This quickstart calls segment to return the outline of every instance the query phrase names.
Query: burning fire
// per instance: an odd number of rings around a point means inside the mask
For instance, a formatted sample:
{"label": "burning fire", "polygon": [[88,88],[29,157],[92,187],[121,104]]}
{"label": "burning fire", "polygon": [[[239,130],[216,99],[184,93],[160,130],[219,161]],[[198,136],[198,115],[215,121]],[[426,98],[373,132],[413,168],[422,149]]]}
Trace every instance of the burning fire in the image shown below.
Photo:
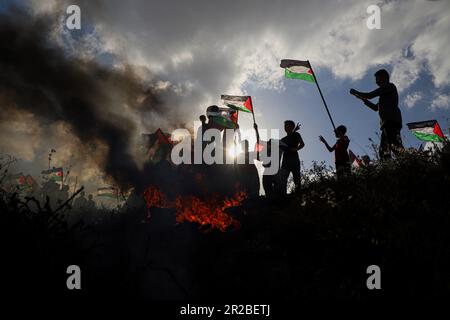
{"label": "burning fire", "polygon": [[229,227],[240,228],[240,222],[229,215],[224,211],[228,208],[238,206],[247,198],[247,194],[242,191],[236,192],[234,196],[230,198],[223,198],[216,195],[207,200],[203,200],[194,196],[177,196],[174,202],[167,199],[164,193],[158,188],[154,186],[149,186],[144,193],[144,197],[148,210],[148,218],[150,218],[150,211],[152,207],[165,208],[176,208],[176,219],[177,223],[182,223],[186,221],[198,223],[202,229],[210,231],[215,228],[219,229],[220,231],[225,232]]}

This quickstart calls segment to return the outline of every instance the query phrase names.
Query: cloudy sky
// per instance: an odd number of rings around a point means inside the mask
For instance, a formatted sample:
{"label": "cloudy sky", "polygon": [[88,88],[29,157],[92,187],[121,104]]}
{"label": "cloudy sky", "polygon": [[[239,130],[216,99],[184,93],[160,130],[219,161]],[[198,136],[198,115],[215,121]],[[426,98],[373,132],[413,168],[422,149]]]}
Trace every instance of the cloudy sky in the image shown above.
{"label": "cloudy sky", "polygon": [[[283,120],[290,119],[302,123],[301,132],[307,146],[299,153],[306,167],[310,167],[313,160],[332,162],[332,157],[318,140],[318,135],[324,135],[329,141],[333,140],[332,129],[315,85],[304,81],[284,79],[279,64],[280,59],[287,58],[311,61],[336,124],[346,124],[351,142],[350,148],[357,154],[371,153],[368,137],[378,142],[378,115],[347,93],[351,87],[365,92],[375,88],[373,73],[382,67],[390,71],[392,81],[397,85],[404,122],[403,137],[405,146],[415,146],[419,144],[405,127],[407,122],[437,119],[446,132],[449,126],[450,88],[450,43],[448,39],[450,28],[450,1],[403,0],[367,1],[356,0],[282,1],[230,0],[226,1],[208,0],[191,1],[169,0],[84,0],[59,1],[55,0],[1,1],[0,10],[8,12],[11,3],[23,8],[33,17],[44,16],[52,20],[52,41],[63,48],[67,55],[97,63],[107,68],[118,70],[130,66],[138,76],[160,94],[163,106],[169,113],[153,112],[140,114],[130,111],[125,117],[136,124],[136,132],[153,130],[160,126],[172,129],[181,122],[191,124],[211,104],[219,104],[220,94],[247,94],[253,97],[256,119],[260,128],[282,128]],[[38,148],[46,149],[53,147],[37,141],[29,146],[26,151],[11,147],[15,137],[26,137],[31,128],[18,124],[6,129],[4,121],[0,149],[12,148],[22,158],[31,161],[40,154]],[[65,11],[69,4],[78,4],[81,9],[81,30],[69,31],[64,25],[67,15]],[[381,30],[369,30],[366,25],[368,6],[374,4],[381,8]],[[240,114],[241,128],[252,128],[251,115]]]}

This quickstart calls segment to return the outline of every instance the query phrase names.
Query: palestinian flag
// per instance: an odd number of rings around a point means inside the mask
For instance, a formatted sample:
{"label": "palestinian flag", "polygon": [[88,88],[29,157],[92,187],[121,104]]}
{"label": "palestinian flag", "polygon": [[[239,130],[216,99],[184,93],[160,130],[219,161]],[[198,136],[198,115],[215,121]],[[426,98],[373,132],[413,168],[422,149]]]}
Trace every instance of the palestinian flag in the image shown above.
{"label": "palestinian flag", "polygon": [[445,138],[439,125],[436,120],[428,120],[430,121],[415,122],[407,124],[408,128],[413,132],[417,139],[424,141],[431,142],[444,142]]}
{"label": "palestinian flag", "polygon": [[361,167],[362,166],[362,162],[349,148],[349,156],[351,165],[357,168]]}
{"label": "palestinian flag", "polygon": [[116,188],[112,187],[101,187],[103,188],[98,188],[97,192],[97,196],[100,197],[114,198],[114,199],[118,198],[119,192],[120,191]]}
{"label": "palestinian flag", "polygon": [[218,108],[217,111],[207,111],[207,115],[211,123],[211,120],[217,127],[219,129],[227,128],[228,129],[235,129],[237,128],[238,118],[238,111],[235,110],[231,108]]}
{"label": "palestinian flag", "polygon": [[222,95],[221,98],[222,99],[224,104],[229,107],[233,109],[245,112],[251,113],[253,112],[253,108],[251,98],[250,96],[240,96]]}
{"label": "palestinian flag", "polygon": [[29,175],[26,176],[21,173],[18,174],[10,175],[6,177],[6,179],[5,183],[8,187],[9,190],[24,191],[30,192],[32,189],[34,181],[32,177]]}
{"label": "palestinian flag", "polygon": [[6,179],[8,183],[16,185],[25,185],[26,183],[26,177],[21,173],[17,174],[16,174],[8,176],[7,179]]}
{"label": "palestinian flag", "polygon": [[165,159],[170,152],[173,146],[171,139],[171,135],[163,132],[159,127],[154,133],[150,134],[142,134],[143,145],[142,145],[144,154],[148,157],[149,161],[153,163],[158,163]]}
{"label": "palestinian flag", "polygon": [[285,69],[285,77],[291,79],[299,79],[304,80],[310,82],[315,82],[315,81],[311,67],[308,61],[292,60],[285,59],[281,61],[280,67]]}
{"label": "palestinian flag", "polygon": [[60,167],[58,168],[53,167],[52,169],[45,170],[40,173],[42,174],[44,179],[48,180],[59,181],[59,182],[63,180],[63,168]]}

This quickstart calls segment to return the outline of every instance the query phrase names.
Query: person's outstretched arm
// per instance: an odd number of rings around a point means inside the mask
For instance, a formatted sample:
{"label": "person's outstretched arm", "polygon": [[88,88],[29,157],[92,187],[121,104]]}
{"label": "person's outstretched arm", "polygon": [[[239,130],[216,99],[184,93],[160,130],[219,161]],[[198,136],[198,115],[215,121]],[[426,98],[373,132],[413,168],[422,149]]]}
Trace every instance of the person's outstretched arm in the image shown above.
{"label": "person's outstretched arm", "polygon": [[373,110],[374,111],[378,111],[378,104],[375,104],[368,100],[369,99],[360,98],[366,106]]}
{"label": "person's outstretched arm", "polygon": [[380,87],[370,92],[361,92],[356,90],[352,88],[350,91],[350,93],[358,97],[366,99],[372,99],[381,95],[382,91],[382,87]]}
{"label": "person's outstretched arm", "polygon": [[330,147],[326,140],[321,136],[319,136],[319,140],[323,143],[324,143],[325,147],[327,148],[329,152],[333,152],[335,149],[335,145],[332,147]]}
{"label": "person's outstretched arm", "polygon": [[374,111],[378,112],[378,105],[373,103],[372,102],[368,100],[367,96],[371,96],[375,94],[379,95],[379,89],[375,90],[370,93],[363,93],[353,89],[350,90],[350,93],[359,99],[362,100],[365,105]]}

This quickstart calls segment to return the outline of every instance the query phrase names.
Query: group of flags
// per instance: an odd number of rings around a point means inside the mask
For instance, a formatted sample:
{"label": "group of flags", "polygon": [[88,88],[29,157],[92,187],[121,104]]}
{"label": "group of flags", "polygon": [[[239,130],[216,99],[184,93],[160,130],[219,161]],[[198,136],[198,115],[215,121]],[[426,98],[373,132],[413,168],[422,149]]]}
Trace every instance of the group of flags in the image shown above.
{"label": "group of flags", "polygon": [[23,173],[19,173],[17,174],[9,175],[6,179],[5,184],[8,190],[13,190],[27,192],[31,192],[35,183],[35,181],[31,175],[24,175]]}

